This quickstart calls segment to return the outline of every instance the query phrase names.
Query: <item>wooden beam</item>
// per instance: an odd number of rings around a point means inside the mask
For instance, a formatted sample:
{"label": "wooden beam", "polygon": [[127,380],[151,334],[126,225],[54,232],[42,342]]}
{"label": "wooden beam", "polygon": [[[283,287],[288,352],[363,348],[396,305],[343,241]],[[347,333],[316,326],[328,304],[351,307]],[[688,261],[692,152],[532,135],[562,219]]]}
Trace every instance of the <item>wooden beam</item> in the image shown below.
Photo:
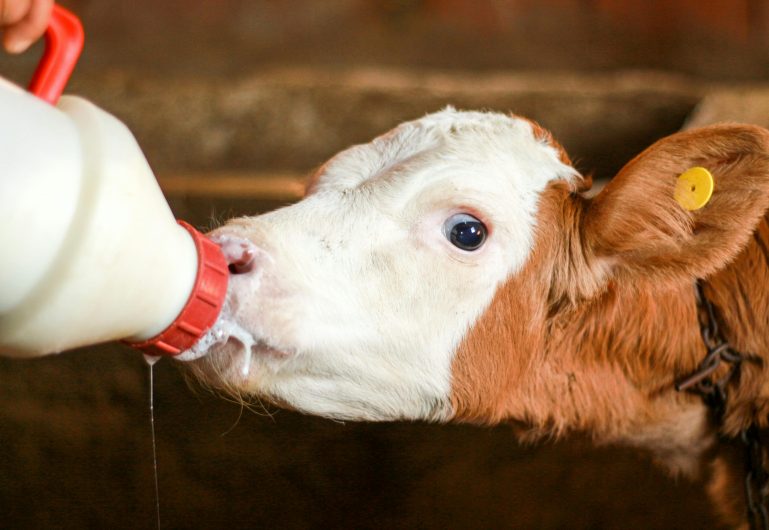
{"label": "wooden beam", "polygon": [[165,195],[222,198],[236,198],[274,200],[300,200],[304,195],[306,176],[298,173],[256,172],[218,172],[214,171],[202,173],[160,173],[157,178],[161,188]]}

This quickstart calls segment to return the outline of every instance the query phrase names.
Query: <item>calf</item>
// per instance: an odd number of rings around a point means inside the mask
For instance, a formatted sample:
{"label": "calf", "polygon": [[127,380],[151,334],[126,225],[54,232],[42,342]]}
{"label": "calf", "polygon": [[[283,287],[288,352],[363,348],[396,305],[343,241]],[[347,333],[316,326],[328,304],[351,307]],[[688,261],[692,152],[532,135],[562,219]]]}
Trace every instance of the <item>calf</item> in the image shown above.
{"label": "calf", "polygon": [[[367,144],[353,147],[332,158],[313,176],[304,201],[260,216],[234,219],[211,234],[229,256],[233,273],[225,314],[201,347],[187,356],[204,355],[189,364],[195,375],[207,384],[247,399],[252,396],[307,413],[347,420],[418,420],[488,424],[512,421],[525,439],[582,431],[602,443],[622,443],[648,448],[673,471],[712,474],[711,491],[728,523],[743,524],[742,474],[729,465],[735,454],[722,437],[734,437],[751,422],[766,428],[769,391],[765,359],[769,353],[769,270],[767,266],[769,187],[769,131],[749,125],[721,125],[680,133],[659,141],[634,159],[592,200],[583,194],[591,184],[574,169],[562,148],[538,125],[516,116],[447,110],[402,125]],[[724,420],[716,423],[699,397],[674,390],[674,383],[694,370],[706,353],[699,331],[694,281],[702,278],[706,297],[719,309],[719,322],[734,348],[753,355],[730,385]],[[694,165],[707,167],[715,177],[714,196],[703,209],[688,212],[673,199],[677,176]]]}

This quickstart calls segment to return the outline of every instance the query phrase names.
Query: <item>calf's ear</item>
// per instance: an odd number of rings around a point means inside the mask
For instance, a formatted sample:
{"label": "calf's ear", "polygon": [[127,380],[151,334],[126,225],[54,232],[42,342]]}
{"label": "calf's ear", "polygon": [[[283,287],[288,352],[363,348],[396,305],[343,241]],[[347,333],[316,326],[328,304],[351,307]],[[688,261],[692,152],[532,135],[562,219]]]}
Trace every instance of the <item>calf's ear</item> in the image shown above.
{"label": "calf's ear", "polygon": [[[730,124],[723,124],[678,133],[657,142],[628,163],[587,206],[582,225],[583,246],[603,273],[632,277],[641,275],[660,281],[704,277],[723,267],[737,256],[750,237],[769,206],[769,131],[757,126]],[[710,200],[699,209],[689,211],[677,201],[675,191],[679,176],[691,167],[704,167],[712,174],[714,186]]]}

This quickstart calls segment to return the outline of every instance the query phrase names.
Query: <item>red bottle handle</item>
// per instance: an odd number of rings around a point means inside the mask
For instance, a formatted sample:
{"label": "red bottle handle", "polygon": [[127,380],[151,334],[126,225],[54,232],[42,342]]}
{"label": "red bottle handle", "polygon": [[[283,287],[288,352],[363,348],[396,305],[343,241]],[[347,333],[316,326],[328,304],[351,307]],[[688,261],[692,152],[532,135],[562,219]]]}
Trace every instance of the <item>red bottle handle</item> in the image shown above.
{"label": "red bottle handle", "polygon": [[73,70],[82,50],[84,41],[84,33],[80,21],[74,14],[58,5],[54,5],[49,25],[45,34],[45,49],[43,55],[30,83],[29,88],[30,92],[51,104],[56,105]]}

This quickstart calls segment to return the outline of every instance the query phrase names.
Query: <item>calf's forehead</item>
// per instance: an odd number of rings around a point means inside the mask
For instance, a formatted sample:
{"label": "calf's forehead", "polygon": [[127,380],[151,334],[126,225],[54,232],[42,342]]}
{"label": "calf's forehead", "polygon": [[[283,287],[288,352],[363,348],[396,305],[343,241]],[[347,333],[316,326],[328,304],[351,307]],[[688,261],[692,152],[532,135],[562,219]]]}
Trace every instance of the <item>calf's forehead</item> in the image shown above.
{"label": "calf's forehead", "polygon": [[[334,223],[322,223],[329,230],[338,230],[345,225],[345,232],[355,239],[354,233],[369,238],[374,234],[380,248],[387,242],[409,238],[420,245],[425,243],[442,257],[446,252],[446,242],[441,227],[455,213],[469,213],[480,218],[494,234],[491,244],[487,244],[481,258],[467,258],[468,262],[486,260],[486,264],[502,274],[515,273],[527,259],[534,244],[534,233],[541,194],[551,180],[563,180],[572,183],[579,177],[546,132],[528,120],[496,113],[462,112],[448,109],[414,121],[405,123],[367,144],[355,147],[335,157],[321,171],[320,186],[310,196],[303,209],[335,213],[321,215],[325,221],[336,219]],[[494,283],[505,279],[494,276],[488,282]],[[312,198],[325,205],[321,210]],[[315,215],[309,211],[303,219]]]}
{"label": "calf's forehead", "polygon": [[541,191],[549,180],[573,176],[574,172],[558,146],[553,144],[549,135],[528,120],[496,113],[462,112],[450,108],[413,121],[404,123],[367,144],[355,146],[337,155],[320,169],[311,186],[311,192],[321,189],[349,190],[361,187],[384,189],[386,194],[400,191],[402,197],[439,181],[454,180],[463,187],[484,189],[493,186],[495,191],[501,193],[508,191],[524,195]]}

